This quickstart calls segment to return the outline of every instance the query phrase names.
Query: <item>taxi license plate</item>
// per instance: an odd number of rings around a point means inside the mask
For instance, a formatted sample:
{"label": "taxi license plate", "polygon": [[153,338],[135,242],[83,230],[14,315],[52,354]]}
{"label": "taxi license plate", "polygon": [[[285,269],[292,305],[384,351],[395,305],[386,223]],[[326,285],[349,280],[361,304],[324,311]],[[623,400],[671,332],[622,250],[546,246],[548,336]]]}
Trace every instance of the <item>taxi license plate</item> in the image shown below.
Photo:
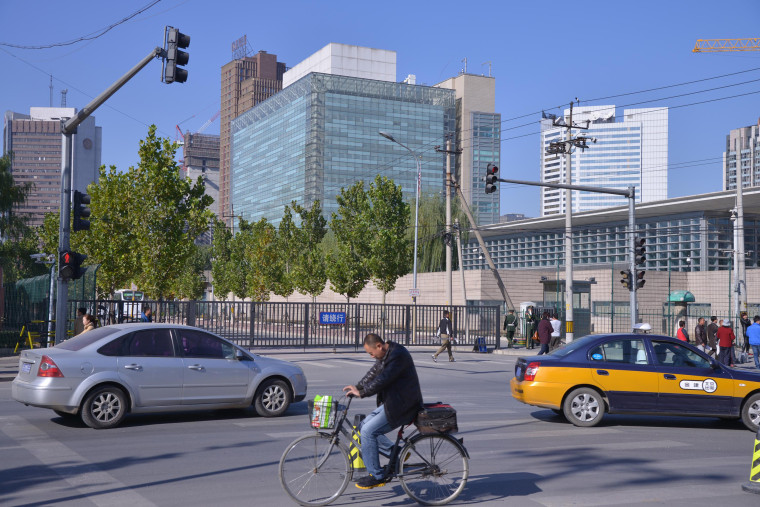
{"label": "taxi license plate", "polygon": [[22,367],[21,369],[22,373],[30,373],[31,369],[32,363],[28,363],[24,362],[23,364],[22,362]]}

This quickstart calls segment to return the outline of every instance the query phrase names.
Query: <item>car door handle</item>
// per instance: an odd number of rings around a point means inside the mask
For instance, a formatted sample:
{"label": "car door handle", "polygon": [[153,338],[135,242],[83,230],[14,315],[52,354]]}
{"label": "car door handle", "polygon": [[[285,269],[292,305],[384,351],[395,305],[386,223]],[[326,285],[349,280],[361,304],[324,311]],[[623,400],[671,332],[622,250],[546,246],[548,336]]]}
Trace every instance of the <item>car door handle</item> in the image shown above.
{"label": "car door handle", "polygon": [[609,372],[606,370],[597,370],[597,374],[603,376],[609,376]]}
{"label": "car door handle", "polygon": [[192,370],[199,371],[205,371],[205,369],[202,365],[198,364],[193,364],[195,365],[189,365],[188,368]]}
{"label": "car door handle", "polygon": [[664,378],[670,380],[676,380],[676,376],[671,374],[664,374]]}
{"label": "car door handle", "polygon": [[142,371],[142,369],[143,369],[141,365],[132,363],[134,364],[125,365],[124,368],[127,369],[137,371]]}

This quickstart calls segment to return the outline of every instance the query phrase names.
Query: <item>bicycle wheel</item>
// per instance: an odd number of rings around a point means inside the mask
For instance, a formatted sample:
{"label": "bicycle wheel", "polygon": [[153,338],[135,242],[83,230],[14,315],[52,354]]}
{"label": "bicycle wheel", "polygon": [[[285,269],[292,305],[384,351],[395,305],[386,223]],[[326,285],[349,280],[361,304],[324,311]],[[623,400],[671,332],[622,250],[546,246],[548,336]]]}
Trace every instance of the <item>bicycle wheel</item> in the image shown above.
{"label": "bicycle wheel", "polygon": [[280,461],[279,468],[280,483],[288,495],[300,505],[315,506],[327,505],[341,495],[351,480],[353,472],[346,448],[340,443],[331,446],[331,436],[323,434],[314,434],[301,437],[292,442],[285,451]]}
{"label": "bicycle wheel", "polygon": [[402,450],[399,459],[399,479],[404,490],[412,499],[423,505],[444,505],[455,499],[461,492],[465,485],[469,474],[468,459],[466,454],[453,438],[446,435],[419,435],[408,442]]}

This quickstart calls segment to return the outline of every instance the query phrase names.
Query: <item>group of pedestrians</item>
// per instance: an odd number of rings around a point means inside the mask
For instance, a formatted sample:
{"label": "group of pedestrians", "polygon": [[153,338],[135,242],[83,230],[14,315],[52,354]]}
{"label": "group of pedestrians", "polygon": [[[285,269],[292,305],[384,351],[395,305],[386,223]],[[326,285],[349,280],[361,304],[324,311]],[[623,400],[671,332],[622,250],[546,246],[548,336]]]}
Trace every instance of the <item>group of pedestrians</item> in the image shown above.
{"label": "group of pedestrians", "polygon": [[[696,346],[710,356],[717,356],[718,361],[729,366],[733,366],[737,363],[734,347],[736,337],[730,320],[720,320],[715,316],[710,316],[710,323],[706,324],[705,319],[700,317],[694,331],[694,342]],[[739,322],[742,326],[743,341],[742,352],[748,353],[751,349],[756,368],[760,369],[760,320],[760,316],[755,316],[751,322],[744,311],[740,316]],[[686,321],[680,320],[676,336],[680,341],[691,342],[686,328]]]}
{"label": "group of pedestrians", "polygon": [[91,330],[95,328],[96,318],[91,314],[86,313],[86,308],[81,307],[77,309],[77,316],[75,320],[74,327],[74,334],[75,336]]}
{"label": "group of pedestrians", "polygon": [[[526,341],[526,349],[534,349],[537,344],[541,347],[538,355],[545,354],[561,345],[561,322],[555,312],[551,314],[545,310],[539,319],[532,305],[526,309],[524,317],[524,333]],[[514,338],[517,327],[518,318],[513,309],[510,309],[504,319],[503,328],[506,333],[506,337],[508,342],[508,348],[514,347]],[[537,342],[533,338],[535,334]]]}

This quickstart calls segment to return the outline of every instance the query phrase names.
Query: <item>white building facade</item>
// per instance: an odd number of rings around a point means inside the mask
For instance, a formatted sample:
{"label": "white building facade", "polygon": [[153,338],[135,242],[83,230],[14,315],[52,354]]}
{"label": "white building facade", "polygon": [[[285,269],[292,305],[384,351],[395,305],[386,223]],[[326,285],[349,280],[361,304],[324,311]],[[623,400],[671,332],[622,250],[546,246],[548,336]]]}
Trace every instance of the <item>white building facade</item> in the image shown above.
{"label": "white building facade", "polygon": [[335,43],[330,43],[304,60],[285,72],[283,76],[283,88],[292,84],[311,72],[393,82],[396,82],[396,51],[386,50]]}
{"label": "white building facade", "polygon": [[723,154],[723,190],[736,190],[737,180],[737,172],[741,172],[742,188],[760,185],[760,118],[756,125],[734,129],[726,137],[726,150]]}
{"label": "white building facade", "polygon": [[[614,105],[574,107],[573,114],[573,124],[590,128],[572,130],[572,137],[583,136],[596,139],[596,143],[588,142],[589,149],[584,151],[576,148],[572,155],[571,170],[572,183],[577,185],[623,189],[633,186],[636,191],[636,203],[667,199],[668,133],[668,108],[654,108],[624,109],[622,115],[618,116]],[[566,170],[565,155],[547,154],[545,149],[553,142],[566,140],[567,131],[566,127],[554,127],[552,118],[542,118],[541,123],[541,182],[566,183]],[[572,191],[573,212],[589,211],[608,207],[625,205],[627,198],[620,196],[588,192]],[[541,188],[541,216],[565,213],[565,190]],[[564,111],[564,123],[569,123],[569,108]]]}

